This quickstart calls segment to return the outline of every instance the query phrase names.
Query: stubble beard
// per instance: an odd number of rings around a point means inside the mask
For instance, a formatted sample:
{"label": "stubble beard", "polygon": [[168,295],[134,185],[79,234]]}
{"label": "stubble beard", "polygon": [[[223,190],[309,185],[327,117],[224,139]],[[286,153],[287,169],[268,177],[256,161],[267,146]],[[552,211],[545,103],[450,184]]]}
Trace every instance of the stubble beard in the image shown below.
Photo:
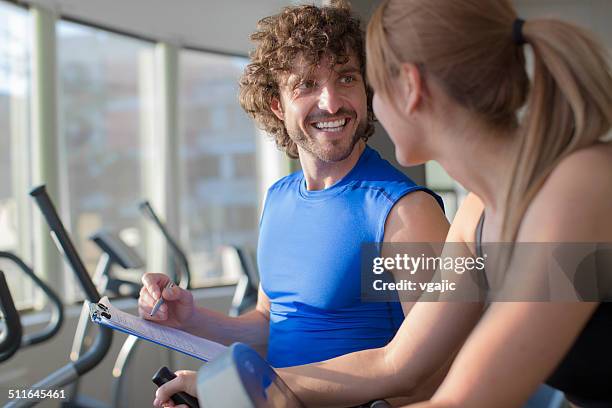
{"label": "stubble beard", "polygon": [[306,134],[298,127],[291,129],[287,127],[286,129],[289,136],[300,148],[309,153],[317,159],[326,163],[330,163],[339,162],[349,157],[358,141],[364,136],[367,125],[366,120],[361,120],[356,130],[351,138],[345,138],[338,140],[331,141],[324,146],[317,142],[311,136]]}

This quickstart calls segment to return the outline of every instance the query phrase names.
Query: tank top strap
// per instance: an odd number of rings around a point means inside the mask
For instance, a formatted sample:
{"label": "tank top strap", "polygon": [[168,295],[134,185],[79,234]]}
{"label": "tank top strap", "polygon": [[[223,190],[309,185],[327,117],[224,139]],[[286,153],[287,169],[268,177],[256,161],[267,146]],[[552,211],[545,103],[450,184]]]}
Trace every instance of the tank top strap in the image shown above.
{"label": "tank top strap", "polygon": [[483,228],[485,217],[485,212],[483,211],[479,219],[475,232],[475,248],[476,254],[479,258],[483,256],[482,247],[482,238]]}
{"label": "tank top strap", "polygon": [[[485,214],[484,210],[483,210],[475,230],[475,242],[474,240],[476,256],[480,258],[484,258],[484,254],[482,248],[482,241],[483,229],[485,218]],[[486,268],[482,270],[482,275],[481,277],[483,286],[487,291],[490,287],[486,273]]]}

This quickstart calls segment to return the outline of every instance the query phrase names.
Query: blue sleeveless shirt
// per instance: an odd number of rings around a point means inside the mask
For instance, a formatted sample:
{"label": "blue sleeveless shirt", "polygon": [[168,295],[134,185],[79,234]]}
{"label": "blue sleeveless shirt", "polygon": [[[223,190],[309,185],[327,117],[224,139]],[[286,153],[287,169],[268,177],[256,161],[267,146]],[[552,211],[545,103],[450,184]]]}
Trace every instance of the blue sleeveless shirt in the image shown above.
{"label": "blue sleeveless shirt", "polygon": [[362,303],[360,299],[361,243],[383,242],[386,218],[394,204],[404,195],[417,190],[423,190],[433,194],[442,206],[442,200],[430,191],[416,184],[379,156],[377,152],[366,146],[354,168],[342,179],[324,190],[308,191],[302,171],[292,174],[276,182],[268,191],[260,226],[258,261],[262,288],[270,300],[270,327],[267,359],[273,367],[286,367],[320,361],[356,351],[384,346],[392,339],[404,319],[400,302],[376,302]]}

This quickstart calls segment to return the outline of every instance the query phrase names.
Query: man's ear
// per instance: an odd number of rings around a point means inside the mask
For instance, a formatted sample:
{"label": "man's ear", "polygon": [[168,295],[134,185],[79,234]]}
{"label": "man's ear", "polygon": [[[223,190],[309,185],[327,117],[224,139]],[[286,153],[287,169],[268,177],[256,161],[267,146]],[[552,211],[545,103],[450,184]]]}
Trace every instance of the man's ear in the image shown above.
{"label": "man's ear", "polygon": [[402,63],[400,70],[400,77],[401,93],[402,97],[400,106],[402,111],[408,114],[413,113],[422,102],[424,95],[424,87],[423,78],[417,65],[410,63]]}
{"label": "man's ear", "polygon": [[271,104],[270,106],[272,111],[277,118],[281,120],[284,120],[284,114],[282,108],[282,106],[280,100],[276,97],[272,97]]}

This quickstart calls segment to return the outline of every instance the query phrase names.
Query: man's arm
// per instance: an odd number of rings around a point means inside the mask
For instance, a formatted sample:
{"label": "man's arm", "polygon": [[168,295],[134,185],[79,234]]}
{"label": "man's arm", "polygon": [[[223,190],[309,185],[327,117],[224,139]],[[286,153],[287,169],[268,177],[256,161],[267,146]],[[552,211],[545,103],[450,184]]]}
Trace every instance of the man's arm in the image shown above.
{"label": "man's arm", "polygon": [[219,312],[214,311],[204,307],[196,307],[193,315],[185,325],[183,329],[193,334],[227,345],[237,342],[241,342],[249,345],[263,355],[265,355],[268,339],[269,329],[270,307],[269,299],[260,286],[258,293],[258,299],[255,309],[237,317],[231,317]]}
{"label": "man's arm", "polygon": [[[242,342],[250,345],[264,355],[268,337],[270,305],[269,299],[260,287],[256,309],[238,317],[230,317],[224,314],[194,304],[192,293],[175,285],[167,286],[169,279],[167,275],[163,274],[147,273],[142,278],[143,285],[138,302],[139,314],[144,318],[166,326],[178,328],[195,335],[228,345],[234,342]],[[151,310],[158,299],[163,296],[165,302],[154,315],[150,315]]]}
{"label": "man's arm", "polygon": [[[439,243],[441,248],[449,231],[449,224],[439,204],[431,194],[423,191],[417,191],[408,194],[401,198],[393,207],[387,217],[385,225],[384,243],[382,249],[382,257],[394,257],[398,251],[402,253],[408,248],[400,243]],[[406,317],[414,304],[414,301],[402,301],[402,309]],[[401,271],[392,271],[397,281],[405,277]],[[418,273],[413,278],[419,278]]]}

